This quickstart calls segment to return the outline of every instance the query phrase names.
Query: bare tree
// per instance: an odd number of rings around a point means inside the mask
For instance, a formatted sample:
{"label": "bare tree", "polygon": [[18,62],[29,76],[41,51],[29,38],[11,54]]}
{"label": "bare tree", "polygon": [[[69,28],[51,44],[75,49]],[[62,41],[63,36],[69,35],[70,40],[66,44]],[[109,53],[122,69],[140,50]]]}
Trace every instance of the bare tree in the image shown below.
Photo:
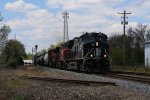
{"label": "bare tree", "polygon": [[[139,64],[143,64],[144,62],[144,42],[148,40],[150,40],[150,31],[147,26],[148,25],[144,25],[140,24],[135,28],[130,27],[127,31],[127,35],[125,37],[125,45],[126,43],[125,48],[126,48],[125,53],[126,54],[125,59],[127,61],[125,61],[127,65]],[[119,34],[116,34],[114,35],[110,37],[109,36],[110,51],[111,49],[110,53],[113,60],[113,63],[116,64],[120,64],[121,66],[122,62],[122,49],[123,41],[122,43],[123,36]]]}
{"label": "bare tree", "polygon": [[144,43],[146,39],[147,34],[149,34],[150,33],[147,27],[147,25],[145,25],[139,24],[136,28],[132,29],[134,28],[129,28],[128,32],[128,36],[130,37],[132,41],[131,42],[131,50],[129,51],[132,51],[132,57],[130,58],[134,59],[134,62],[133,63],[139,64],[143,64],[144,62]]}

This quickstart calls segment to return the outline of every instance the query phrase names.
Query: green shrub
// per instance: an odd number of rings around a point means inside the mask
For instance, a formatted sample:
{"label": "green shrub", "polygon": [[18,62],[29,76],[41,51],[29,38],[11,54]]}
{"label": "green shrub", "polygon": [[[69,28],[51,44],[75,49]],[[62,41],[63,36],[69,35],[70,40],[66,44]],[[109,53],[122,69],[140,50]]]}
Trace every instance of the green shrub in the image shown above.
{"label": "green shrub", "polygon": [[6,66],[14,68],[16,68],[18,64],[17,59],[13,58],[11,60],[10,58],[7,62]]}

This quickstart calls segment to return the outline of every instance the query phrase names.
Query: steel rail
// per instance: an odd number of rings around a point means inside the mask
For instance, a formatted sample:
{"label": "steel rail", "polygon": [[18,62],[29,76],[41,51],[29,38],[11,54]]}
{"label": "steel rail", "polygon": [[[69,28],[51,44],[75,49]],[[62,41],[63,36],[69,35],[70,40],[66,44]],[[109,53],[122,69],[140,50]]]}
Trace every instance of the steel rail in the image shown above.
{"label": "steel rail", "polygon": [[109,73],[120,74],[124,74],[133,75],[142,76],[146,76],[150,77],[150,73],[143,73],[135,72],[131,72],[119,71],[112,71]]}
{"label": "steel rail", "polygon": [[67,83],[73,83],[87,85],[87,86],[94,85],[110,85],[115,86],[117,85],[113,82],[105,82],[95,81],[91,81],[77,80],[63,79],[54,78],[42,77],[34,77],[26,76],[22,76],[18,78],[25,79],[37,80],[44,81],[54,82]]}
{"label": "steel rail", "polygon": [[134,81],[141,83],[148,84],[150,85],[150,78],[146,77],[134,76],[130,76],[132,75],[128,76],[128,74],[124,75],[126,74],[114,74],[110,73],[108,74],[101,74],[101,76],[114,78],[127,80]]}

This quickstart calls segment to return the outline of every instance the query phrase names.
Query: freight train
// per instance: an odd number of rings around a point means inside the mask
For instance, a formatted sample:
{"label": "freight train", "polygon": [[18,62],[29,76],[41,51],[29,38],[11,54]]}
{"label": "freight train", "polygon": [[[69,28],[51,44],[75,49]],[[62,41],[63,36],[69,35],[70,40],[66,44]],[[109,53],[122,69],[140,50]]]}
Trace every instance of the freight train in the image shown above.
{"label": "freight train", "polygon": [[39,65],[45,65],[50,67],[66,69],[75,69],[80,71],[97,72],[109,71],[110,67],[109,66],[109,60],[110,62],[109,55],[109,46],[107,42],[107,35],[104,34],[100,32],[99,33],[93,32],[91,33],[86,33],[78,37],[75,37],[75,38],[64,43],[59,47],[57,47],[48,51],[48,52],[41,55],[35,54],[34,59],[34,64]]}

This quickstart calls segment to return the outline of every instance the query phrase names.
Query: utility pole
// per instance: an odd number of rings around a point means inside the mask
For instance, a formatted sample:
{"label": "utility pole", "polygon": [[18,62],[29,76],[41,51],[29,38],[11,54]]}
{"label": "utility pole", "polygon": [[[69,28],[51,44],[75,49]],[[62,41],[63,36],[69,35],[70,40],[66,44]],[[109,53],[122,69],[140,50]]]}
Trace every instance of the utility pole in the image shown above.
{"label": "utility pole", "polygon": [[124,9],[124,12],[123,13],[119,13],[117,14],[122,14],[123,15],[122,19],[123,17],[123,21],[120,23],[123,24],[123,68],[125,65],[125,25],[128,25],[128,21],[127,23],[126,18],[129,18],[125,16],[128,14],[132,14],[131,13],[127,13]]}
{"label": "utility pole", "polygon": [[69,13],[66,11],[62,13],[62,15],[64,19],[64,36],[63,40],[64,42],[68,40],[69,40],[68,31],[68,20],[67,20],[69,17]]}

